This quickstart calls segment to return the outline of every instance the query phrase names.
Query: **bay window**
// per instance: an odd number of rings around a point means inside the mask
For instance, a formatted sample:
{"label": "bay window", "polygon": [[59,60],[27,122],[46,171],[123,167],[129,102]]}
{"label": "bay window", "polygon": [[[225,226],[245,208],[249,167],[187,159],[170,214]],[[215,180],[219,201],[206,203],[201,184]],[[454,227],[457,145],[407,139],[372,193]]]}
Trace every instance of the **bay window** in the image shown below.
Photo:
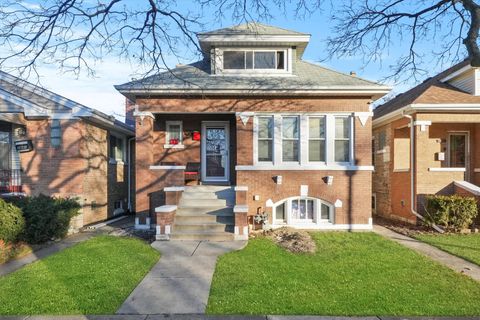
{"label": "bay window", "polygon": [[268,162],[273,162],[273,117],[269,116],[270,117],[258,117],[258,135],[257,139],[258,151],[258,161],[261,162],[267,161]]}
{"label": "bay window", "polygon": [[292,114],[260,114],[255,117],[254,126],[254,163],[263,165],[284,166],[288,168],[297,166],[302,167],[318,167],[320,170],[322,166],[348,166],[352,164],[354,131],[353,124],[353,116],[348,114],[304,114],[300,115]]}
{"label": "bay window", "polygon": [[350,162],[350,145],[351,117],[335,117],[335,137],[334,146],[335,154],[334,158],[335,162]]}
{"label": "bay window", "polygon": [[300,138],[299,129],[299,116],[286,116],[282,118],[282,162],[299,162],[299,136]]}
{"label": "bay window", "polygon": [[325,162],[325,117],[309,117],[308,122],[309,127],[308,146],[308,157],[310,162]]}

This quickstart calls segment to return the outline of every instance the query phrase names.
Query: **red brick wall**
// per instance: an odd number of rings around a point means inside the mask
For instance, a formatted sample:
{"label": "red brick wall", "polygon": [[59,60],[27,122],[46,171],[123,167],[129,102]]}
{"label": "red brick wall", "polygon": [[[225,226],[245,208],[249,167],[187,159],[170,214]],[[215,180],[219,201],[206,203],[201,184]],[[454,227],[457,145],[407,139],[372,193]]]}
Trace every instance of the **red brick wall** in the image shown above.
{"label": "red brick wall", "polygon": [[[107,219],[113,215],[113,202],[117,199],[126,199],[126,165],[111,170],[111,175],[108,174],[108,130],[82,120],[61,120],[62,134],[61,145],[57,148],[51,147],[50,136],[51,120],[26,120],[27,138],[32,140],[34,147],[34,151],[20,154],[21,166],[23,171],[22,176],[22,183],[24,191],[28,194],[35,195],[42,194],[64,197],[77,196],[83,207],[81,216],[76,218],[75,225],[80,226]],[[120,175],[124,181],[117,181]]]}
{"label": "red brick wall", "polygon": [[[177,185],[184,178],[178,174],[178,170],[169,171],[157,170],[150,170],[148,166],[162,162],[174,162],[180,164],[199,159],[199,144],[185,139],[185,150],[163,149],[165,142],[163,127],[166,119],[184,120],[184,131],[198,127],[199,118],[213,119],[216,114],[207,114],[184,115],[178,113],[191,112],[195,113],[253,111],[278,112],[286,111],[307,112],[368,112],[370,99],[357,97],[285,98],[240,99],[206,97],[208,98],[152,98],[146,99],[138,98],[136,102],[140,110],[157,113],[168,112],[177,113],[176,115],[157,114],[158,123],[147,117],[142,120],[137,117],[136,160],[137,191],[136,202],[137,213],[147,213],[160,203],[151,204],[151,194],[157,193],[165,186]],[[300,195],[300,185],[309,185],[309,195],[333,203],[338,199],[343,202],[343,207],[337,209],[335,222],[339,224],[349,223],[366,224],[371,216],[371,172],[367,171],[236,171],[236,185],[244,185],[249,187],[247,199],[251,215],[260,210],[264,210],[265,201],[270,198],[275,202],[290,197]],[[232,168],[236,165],[253,165],[253,118],[251,117],[245,126],[237,116],[236,123],[236,147],[237,153]],[[371,118],[364,127],[355,116],[355,164],[363,166],[371,165]],[[284,180],[281,186],[274,184],[272,177],[277,174],[282,175]],[[334,176],[334,184],[328,187],[322,178],[328,175]],[[260,201],[253,201],[254,194],[260,195]],[[187,117],[193,117],[197,121],[190,121]],[[159,196],[156,201],[165,201]]]}

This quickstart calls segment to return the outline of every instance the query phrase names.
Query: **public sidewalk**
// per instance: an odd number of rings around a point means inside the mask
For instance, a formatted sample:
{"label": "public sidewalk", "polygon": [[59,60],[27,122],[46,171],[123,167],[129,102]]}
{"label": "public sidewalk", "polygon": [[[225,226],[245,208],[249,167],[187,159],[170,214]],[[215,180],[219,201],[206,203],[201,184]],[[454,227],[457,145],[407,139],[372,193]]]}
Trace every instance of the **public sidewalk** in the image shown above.
{"label": "public sidewalk", "polygon": [[[206,241],[156,241],[151,245],[161,253],[161,257],[159,261],[133,291],[117,312],[117,314],[199,314],[204,313],[208,302],[210,287],[218,256],[228,252],[241,249],[246,245],[246,241],[226,241],[222,242]],[[196,319],[189,315],[188,317],[178,319]]]}
{"label": "public sidewalk", "polygon": [[480,281],[480,266],[465,260],[461,258],[446,252],[428,244],[410,237],[400,234],[380,225],[374,225],[373,230],[376,233],[392,240],[424,255],[442,264],[455,271],[466,275],[477,281]]}

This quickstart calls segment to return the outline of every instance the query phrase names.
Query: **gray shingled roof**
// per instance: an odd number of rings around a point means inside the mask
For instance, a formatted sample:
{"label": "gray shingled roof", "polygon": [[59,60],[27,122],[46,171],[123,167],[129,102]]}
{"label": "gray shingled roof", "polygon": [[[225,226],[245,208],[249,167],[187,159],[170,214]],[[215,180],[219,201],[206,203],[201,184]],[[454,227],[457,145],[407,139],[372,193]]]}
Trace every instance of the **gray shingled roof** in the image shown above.
{"label": "gray shingled roof", "polygon": [[188,65],[180,66],[172,70],[155,75],[146,78],[115,86],[116,89],[125,94],[132,91],[139,92],[147,94],[151,91],[164,91],[168,94],[168,90],[216,90],[220,91],[237,90],[248,90],[251,92],[261,92],[289,90],[298,90],[305,91],[312,90],[341,89],[345,90],[350,89],[364,89],[371,90],[376,89],[385,90],[389,90],[390,88],[374,82],[335,71],[309,62],[301,61],[296,62],[293,75],[281,76],[271,76],[261,75],[257,76],[213,75],[210,74],[210,63],[206,60],[202,60]]}
{"label": "gray shingled roof", "polygon": [[127,130],[133,133],[133,128],[122,122],[115,119],[115,118],[95,109],[83,105],[50,91],[30,83],[26,81],[2,71],[0,71],[0,91],[13,97],[16,102],[9,101],[5,99],[0,99],[0,114],[4,112],[12,112],[16,110],[22,113],[24,110],[20,102],[24,102],[42,109],[48,110],[51,113],[68,113],[72,112],[73,108],[78,108],[92,114],[96,115],[106,125],[110,126],[111,124],[119,130],[123,131]]}
{"label": "gray shingled roof", "polygon": [[199,35],[308,35],[308,34],[295,31],[272,26],[263,24],[256,22],[250,22],[248,23],[242,24],[230,27],[215,30],[207,32],[199,33]]}

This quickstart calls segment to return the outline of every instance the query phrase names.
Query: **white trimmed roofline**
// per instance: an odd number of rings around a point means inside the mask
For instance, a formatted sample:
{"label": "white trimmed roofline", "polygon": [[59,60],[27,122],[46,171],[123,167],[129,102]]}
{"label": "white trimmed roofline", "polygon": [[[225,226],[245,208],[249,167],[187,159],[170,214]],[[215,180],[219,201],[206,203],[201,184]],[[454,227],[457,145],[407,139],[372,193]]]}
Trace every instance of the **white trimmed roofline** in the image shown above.
{"label": "white trimmed roofline", "polygon": [[[26,117],[49,117],[55,119],[87,118],[96,123],[105,125],[117,131],[127,134],[133,134],[133,129],[129,127],[125,124],[116,120],[114,116],[110,116],[99,111],[88,107],[50,91],[34,85],[26,81],[11,75],[0,70],[0,80],[6,81],[16,86],[20,86],[26,90],[41,96],[47,99],[62,105],[70,109],[70,112],[53,112],[48,108],[36,104],[28,100],[4,90],[0,89],[0,97],[22,108]],[[12,112],[18,112],[18,110],[12,110]]]}
{"label": "white trimmed roofline", "polygon": [[243,95],[247,94],[251,96],[278,95],[290,95],[317,96],[340,95],[380,96],[382,96],[390,92],[391,88],[383,86],[373,87],[357,87],[349,86],[347,87],[320,87],[306,90],[286,89],[282,90],[270,89],[254,89],[250,90],[240,89],[237,90],[233,89],[226,90],[216,89],[210,90],[212,89],[175,89],[169,88],[161,89],[155,88],[157,89],[129,89],[115,88],[123,94],[132,94],[137,96],[148,95],[160,95],[167,96],[183,94],[218,95]]}
{"label": "white trimmed roofline", "polygon": [[471,69],[475,69],[470,65],[467,65],[456,71],[452,73],[451,73],[440,80],[441,82],[445,82],[458,76]]}
{"label": "white trimmed roofline", "polygon": [[387,122],[395,120],[402,118],[404,114],[409,114],[414,113],[420,111],[425,111],[452,112],[456,112],[475,111],[480,112],[480,104],[476,103],[470,104],[410,104],[386,114],[378,118],[373,118],[373,127],[377,127]]}

